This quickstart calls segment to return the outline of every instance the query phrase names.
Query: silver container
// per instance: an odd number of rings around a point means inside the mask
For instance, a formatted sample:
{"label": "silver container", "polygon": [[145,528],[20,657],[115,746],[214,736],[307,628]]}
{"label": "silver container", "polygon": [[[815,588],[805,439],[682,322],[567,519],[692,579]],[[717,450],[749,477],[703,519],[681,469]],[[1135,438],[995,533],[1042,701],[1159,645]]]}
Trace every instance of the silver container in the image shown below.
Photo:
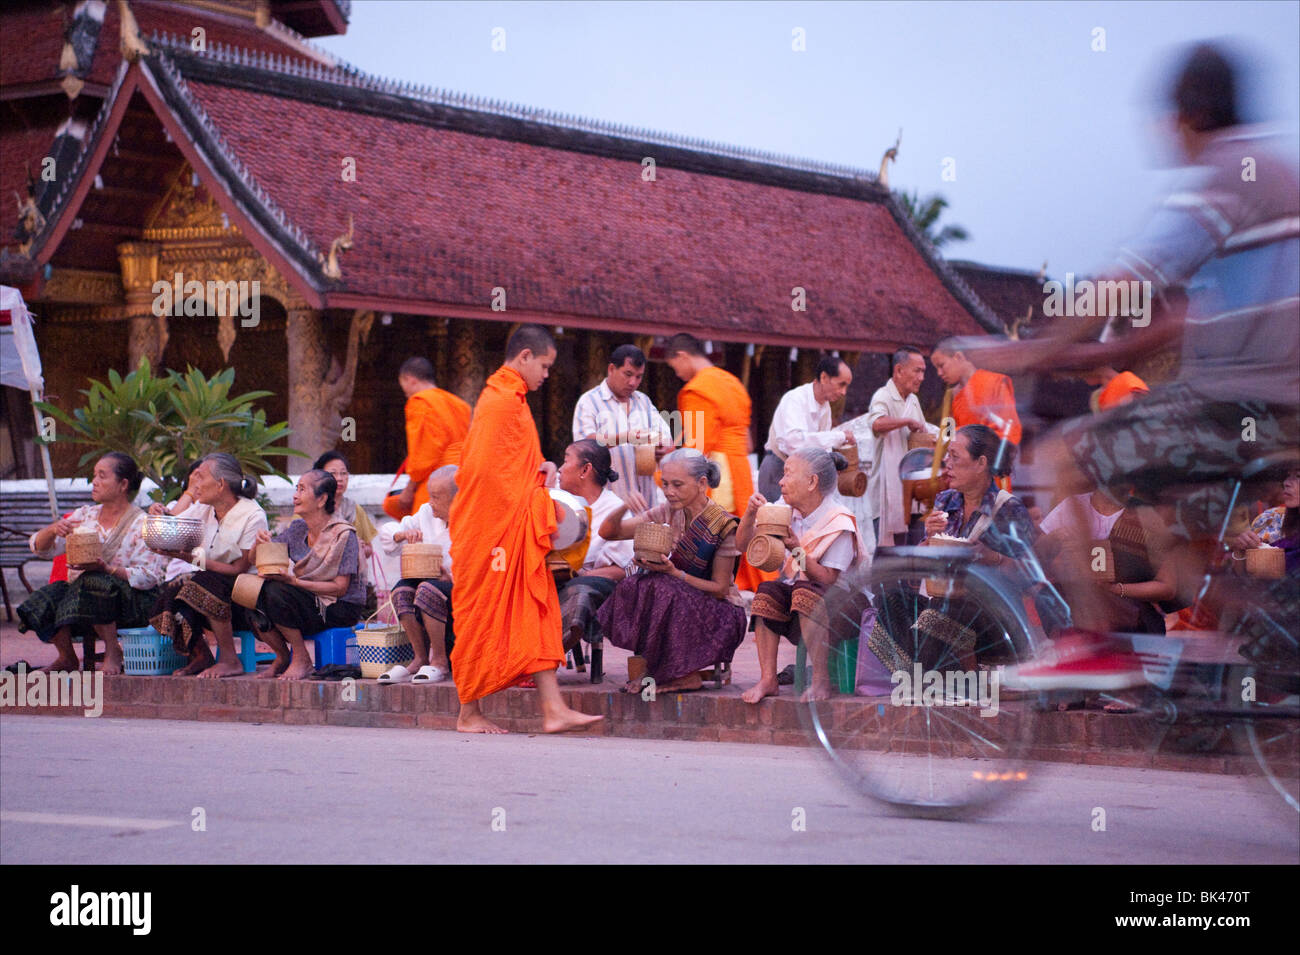
{"label": "silver container", "polygon": [[201,545],[203,538],[204,523],[201,519],[180,517],[169,515],[148,515],[145,519],[142,536],[147,546],[155,551],[174,552],[189,551]]}
{"label": "silver container", "polygon": [[552,536],[551,547],[556,550],[562,550],[584,539],[587,535],[589,528],[589,522],[586,502],[576,496],[557,488],[551,488],[548,493],[557,504],[557,516],[560,525]]}

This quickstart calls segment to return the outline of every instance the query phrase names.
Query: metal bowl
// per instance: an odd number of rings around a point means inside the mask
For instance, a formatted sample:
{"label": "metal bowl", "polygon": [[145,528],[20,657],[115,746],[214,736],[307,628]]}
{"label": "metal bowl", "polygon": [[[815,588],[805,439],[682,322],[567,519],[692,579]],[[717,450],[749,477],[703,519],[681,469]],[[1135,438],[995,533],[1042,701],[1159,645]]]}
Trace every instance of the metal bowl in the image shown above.
{"label": "metal bowl", "polygon": [[589,521],[586,503],[575,495],[557,488],[551,488],[548,493],[558,506],[557,515],[559,526],[552,536],[551,545],[554,550],[562,550],[584,539],[587,535],[589,528]]}
{"label": "metal bowl", "polygon": [[147,546],[155,551],[174,552],[189,551],[201,545],[203,538],[204,523],[201,519],[180,517],[169,515],[148,515],[145,520],[142,532],[142,536]]}

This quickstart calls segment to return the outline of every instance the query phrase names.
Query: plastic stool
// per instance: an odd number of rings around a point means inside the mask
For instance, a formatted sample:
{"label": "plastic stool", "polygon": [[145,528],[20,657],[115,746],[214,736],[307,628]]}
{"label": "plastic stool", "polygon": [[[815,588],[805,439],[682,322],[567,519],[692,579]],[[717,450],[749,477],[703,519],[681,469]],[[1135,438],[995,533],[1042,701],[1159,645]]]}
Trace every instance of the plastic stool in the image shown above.
{"label": "plastic stool", "polygon": [[[238,641],[238,655],[245,673],[250,673],[255,671],[258,664],[272,661],[276,658],[273,652],[256,653],[256,636],[251,630],[234,631],[234,636]],[[218,646],[217,661],[221,660],[221,652]]]}
{"label": "plastic stool", "polygon": [[313,635],[305,635],[305,639],[312,641],[314,662],[317,668],[329,665],[346,665],[359,666],[359,656],[356,631],[350,627],[329,628]]}

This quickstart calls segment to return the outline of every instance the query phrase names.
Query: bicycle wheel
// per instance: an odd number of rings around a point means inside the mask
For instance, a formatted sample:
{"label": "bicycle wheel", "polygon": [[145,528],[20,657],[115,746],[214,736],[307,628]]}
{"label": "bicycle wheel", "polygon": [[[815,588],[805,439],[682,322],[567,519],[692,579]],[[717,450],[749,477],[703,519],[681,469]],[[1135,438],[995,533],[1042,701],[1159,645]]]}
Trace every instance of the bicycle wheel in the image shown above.
{"label": "bicycle wheel", "polygon": [[872,567],[845,580],[826,595],[827,625],[831,647],[856,644],[861,661],[852,681],[841,685],[850,695],[809,702],[803,707],[808,728],[842,775],[857,791],[914,815],[949,818],[975,814],[1026,785],[1032,772],[1024,757],[1034,737],[1035,697],[1000,693],[997,668],[1024,660],[1033,642],[1021,597],[1000,574],[968,562],[968,554],[939,553],[937,548],[893,548],[878,555]]}

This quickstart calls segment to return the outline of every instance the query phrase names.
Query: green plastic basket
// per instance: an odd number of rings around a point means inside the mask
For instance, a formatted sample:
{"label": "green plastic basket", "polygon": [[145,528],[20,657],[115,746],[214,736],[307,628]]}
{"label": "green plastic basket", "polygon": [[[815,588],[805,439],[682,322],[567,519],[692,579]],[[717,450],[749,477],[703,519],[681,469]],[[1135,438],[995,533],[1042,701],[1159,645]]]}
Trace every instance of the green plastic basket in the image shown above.
{"label": "green plastic basket", "polygon": [[186,665],[188,659],[174,650],[171,638],[163,635],[152,627],[119,629],[118,633],[123,650],[125,675],[170,675],[173,671]]}

